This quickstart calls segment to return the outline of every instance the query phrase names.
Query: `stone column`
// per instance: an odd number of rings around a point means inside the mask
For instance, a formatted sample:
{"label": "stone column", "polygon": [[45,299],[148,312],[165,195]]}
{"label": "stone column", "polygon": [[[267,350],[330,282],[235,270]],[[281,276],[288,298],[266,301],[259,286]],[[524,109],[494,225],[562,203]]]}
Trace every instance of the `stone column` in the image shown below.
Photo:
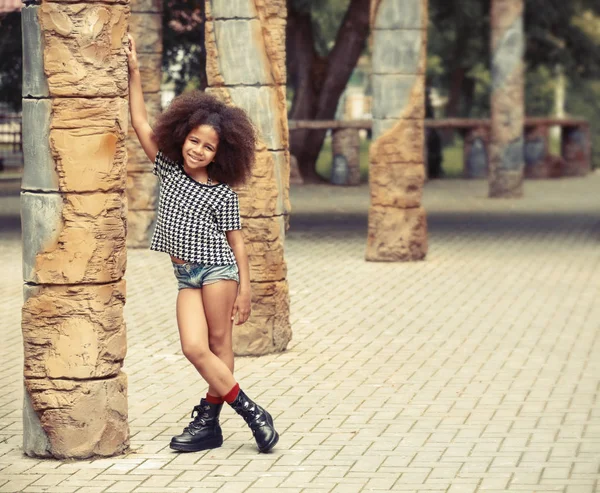
{"label": "stone column", "polygon": [[535,125],[531,126],[525,126],[524,133],[524,161],[525,163],[524,174],[526,178],[548,178],[550,175],[549,158],[549,129],[547,125]]}
{"label": "stone column", "polygon": [[[127,233],[127,245],[133,248],[144,248],[149,247],[152,232],[154,227],[158,193],[158,181],[152,172],[153,163],[149,160],[140,145],[134,130],[130,125],[127,141],[128,160],[127,165],[128,228]],[[160,89],[162,73],[162,0],[131,0],[130,30],[136,42],[143,90],[149,118],[151,122],[157,117],[161,110],[161,96]]]}
{"label": "stone column", "polygon": [[339,128],[332,131],[332,158],[333,158],[331,182],[338,185],[350,185],[354,186],[360,184],[360,137],[358,128]]}
{"label": "stone column", "polygon": [[237,190],[240,200],[244,235],[249,256],[253,296],[251,318],[243,325],[234,327],[234,350],[237,355],[257,355],[284,350],[291,338],[287,273],[283,249],[285,230],[285,217],[289,212],[289,153],[286,98],[285,42],[286,0],[206,0],[206,38],[208,91],[245,110],[254,121],[260,135],[260,143],[257,149],[257,161],[252,178],[246,186]]}
{"label": "stone column", "polygon": [[521,197],[523,193],[522,187],[524,166],[524,141],[523,137],[524,117],[524,57],[523,0],[491,0],[491,49],[492,69],[490,166],[488,178],[489,179],[489,197]]}
{"label": "stone column", "polygon": [[564,171],[563,172],[564,176],[584,176],[591,171],[591,141],[589,124],[585,123],[580,125],[568,126],[563,127],[561,137],[561,153],[565,163]]}
{"label": "stone column", "polygon": [[65,459],[119,454],[128,447],[127,400],[127,380],[121,369],[126,350],[125,327],[123,320],[126,222],[125,213],[125,137],[127,130],[127,64],[123,45],[126,40],[128,5],[117,1],[111,4],[50,2],[24,7],[22,11],[24,56],[23,92],[24,160],[21,200],[23,244],[24,303],[22,313],[22,326],[24,345],[24,451],[27,455]]}
{"label": "stone column", "polygon": [[489,128],[483,127],[473,127],[466,129],[464,137],[463,150],[463,170],[465,178],[486,178],[488,171]]}
{"label": "stone column", "polygon": [[427,0],[372,0],[371,20],[373,32],[373,141],[370,151],[370,174],[371,204],[369,211],[369,226],[366,259],[374,261],[411,261],[423,259],[427,251],[427,234],[426,213],[421,204],[423,186],[425,178],[424,149],[425,83],[427,28]]}

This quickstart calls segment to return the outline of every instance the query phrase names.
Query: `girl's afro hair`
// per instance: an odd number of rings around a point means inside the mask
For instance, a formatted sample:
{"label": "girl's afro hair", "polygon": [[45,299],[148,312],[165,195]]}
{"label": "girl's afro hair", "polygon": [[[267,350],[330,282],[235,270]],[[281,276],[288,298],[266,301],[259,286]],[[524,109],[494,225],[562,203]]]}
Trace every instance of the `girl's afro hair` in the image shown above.
{"label": "girl's afro hair", "polygon": [[154,130],[155,137],[159,148],[165,155],[176,162],[183,163],[182,147],[189,132],[201,125],[210,125],[220,137],[215,159],[208,167],[208,172],[211,179],[234,186],[243,184],[249,177],[255,161],[256,133],[250,118],[242,109],[229,106],[211,95],[195,89],[176,97],[165,111],[158,117]]}

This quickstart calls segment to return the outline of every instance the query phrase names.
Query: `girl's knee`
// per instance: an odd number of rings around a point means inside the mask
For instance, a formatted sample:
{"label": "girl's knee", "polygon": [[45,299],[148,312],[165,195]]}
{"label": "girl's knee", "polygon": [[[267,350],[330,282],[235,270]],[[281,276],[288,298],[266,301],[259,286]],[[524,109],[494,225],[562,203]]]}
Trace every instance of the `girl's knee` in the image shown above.
{"label": "girl's knee", "polygon": [[182,343],[182,351],[184,355],[190,362],[195,363],[199,363],[203,361],[210,353],[210,349],[201,344],[186,343]]}
{"label": "girl's knee", "polygon": [[220,357],[224,355],[232,352],[232,343],[231,338],[226,334],[211,334],[209,337],[209,347],[211,352]]}

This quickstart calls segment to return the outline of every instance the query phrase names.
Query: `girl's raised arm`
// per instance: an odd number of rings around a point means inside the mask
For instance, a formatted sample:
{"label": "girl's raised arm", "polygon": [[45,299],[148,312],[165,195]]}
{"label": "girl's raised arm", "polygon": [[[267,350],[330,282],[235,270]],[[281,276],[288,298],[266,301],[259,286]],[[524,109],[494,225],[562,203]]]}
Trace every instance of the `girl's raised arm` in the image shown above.
{"label": "girl's raised arm", "polygon": [[130,45],[125,47],[128,59],[129,75],[129,105],[132,125],[137,135],[139,141],[149,159],[154,162],[158,150],[158,146],[155,139],[154,133],[148,121],[147,113],[143,96],[139,66],[135,43],[131,35],[128,35]]}

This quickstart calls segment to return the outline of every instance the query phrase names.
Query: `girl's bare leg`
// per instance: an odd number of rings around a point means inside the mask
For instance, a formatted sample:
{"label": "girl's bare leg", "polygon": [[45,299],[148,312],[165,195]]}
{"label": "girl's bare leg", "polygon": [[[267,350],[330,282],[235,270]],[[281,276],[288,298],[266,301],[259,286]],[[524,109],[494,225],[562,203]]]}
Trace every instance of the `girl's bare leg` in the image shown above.
{"label": "girl's bare leg", "polygon": [[[209,331],[208,339],[210,351],[222,360],[233,374],[234,368],[234,355],[232,345],[232,324],[231,315],[234,303],[237,295],[238,285],[235,281],[227,280],[222,280],[209,284],[205,284],[202,289],[202,298],[205,309],[205,315],[208,323]],[[220,393],[213,385],[209,385],[208,393],[214,396],[224,396],[231,388],[231,387],[224,393]]]}
{"label": "girl's bare leg", "polygon": [[177,299],[177,318],[183,354],[195,367],[204,379],[218,396],[226,395],[236,384],[231,370],[223,361],[210,350],[208,324],[201,289],[180,289]]}

